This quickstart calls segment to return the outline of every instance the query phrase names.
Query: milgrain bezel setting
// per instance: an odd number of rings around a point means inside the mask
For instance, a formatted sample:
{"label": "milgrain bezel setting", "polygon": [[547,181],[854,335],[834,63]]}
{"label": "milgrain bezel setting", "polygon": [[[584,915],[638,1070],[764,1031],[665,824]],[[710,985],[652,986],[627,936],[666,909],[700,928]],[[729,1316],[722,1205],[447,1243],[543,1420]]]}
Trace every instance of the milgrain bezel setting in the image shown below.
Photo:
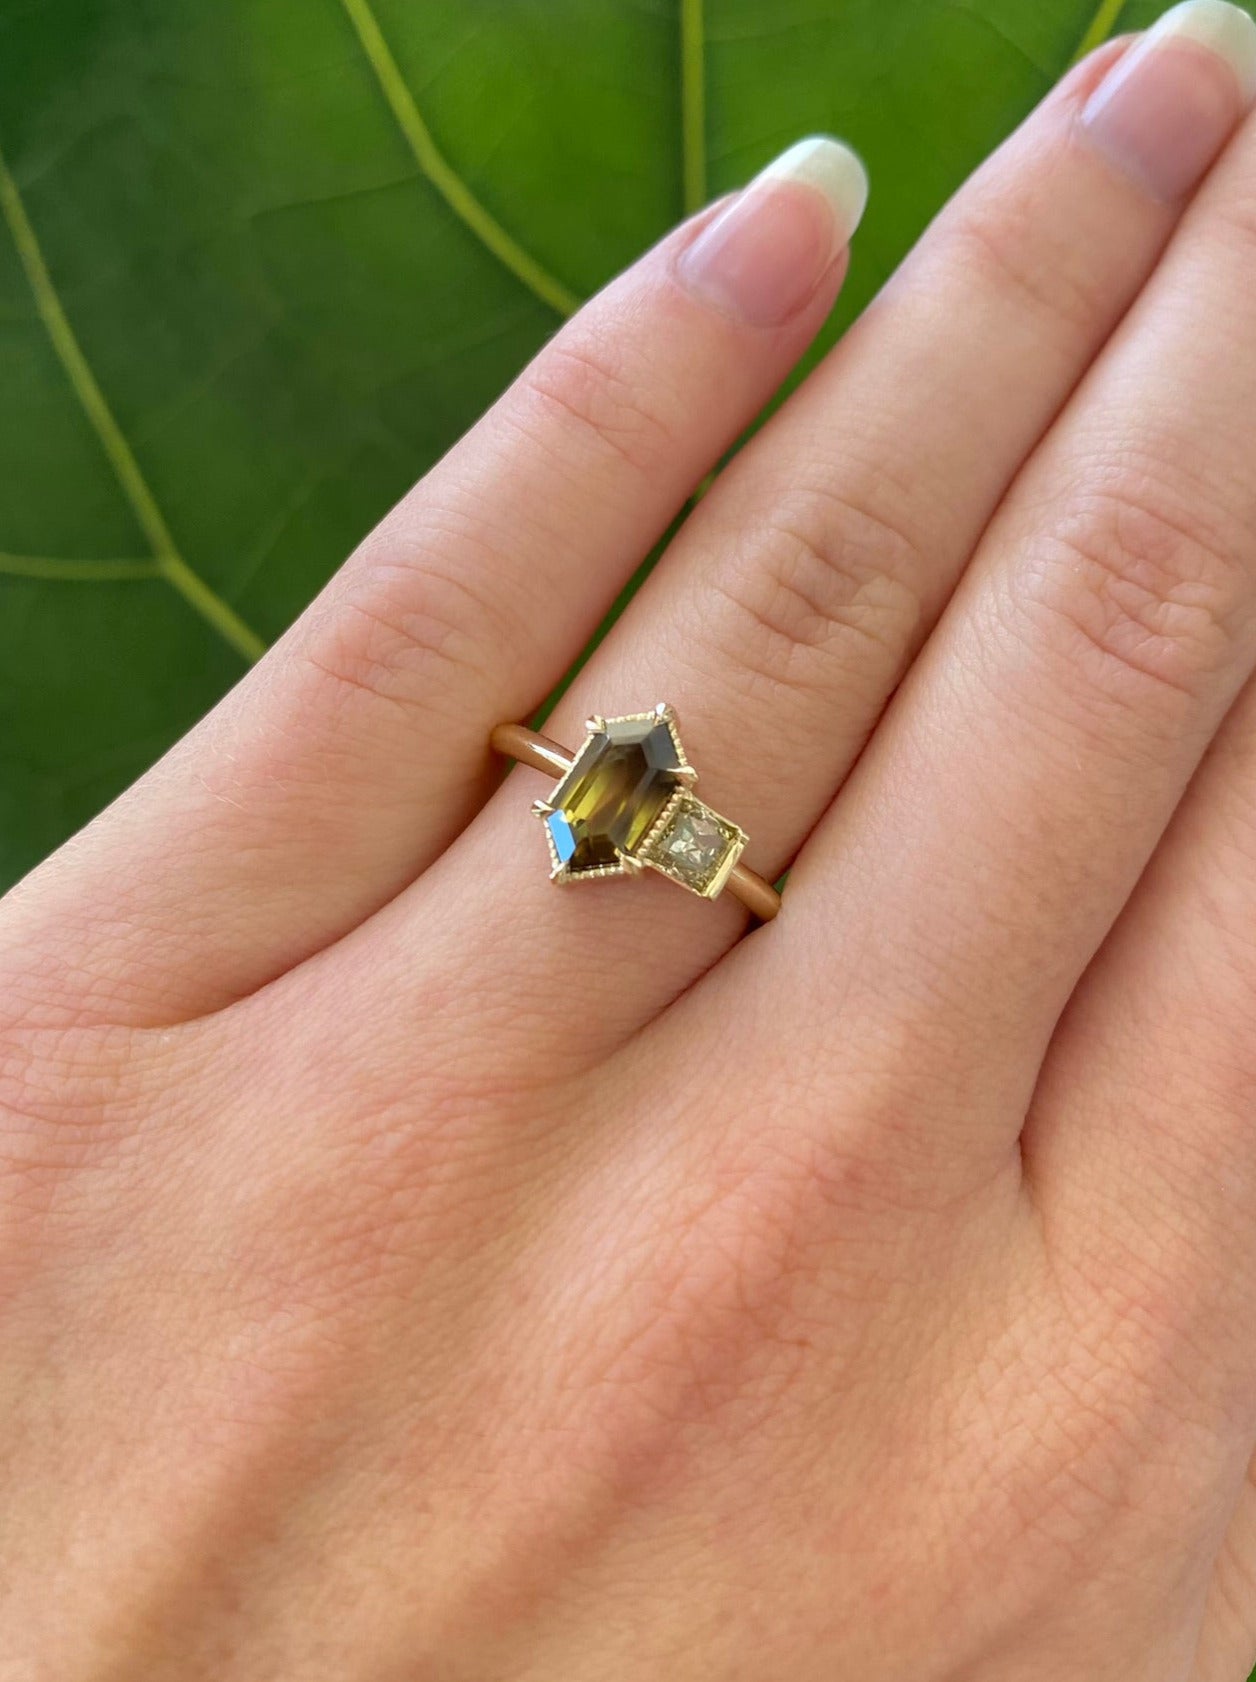
{"label": "milgrain bezel setting", "polygon": [[714,899],[726,890],[760,923],[772,922],[781,912],[781,894],[741,858],[748,841],[745,832],[701,801],[693,790],[697,775],[685,756],[674,710],[662,702],[649,711],[586,720],[586,739],[575,756],[561,743],[519,722],[499,722],[489,734],[494,752],[555,779],[552,798],[534,802],[533,811],[545,826],[553,880],[561,882],[617,876],[638,876],[648,867],[699,897]]}
{"label": "milgrain bezel setting", "polygon": [[[640,875],[647,866],[702,898],[714,899],[723,889],[748,840],[744,831],[706,806],[692,791],[698,775],[685,754],[676,713],[667,703],[660,703],[648,711],[612,716],[594,715],[585,721],[586,737],[548,799],[535,800],[532,810],[544,825],[551,864],[551,880],[561,883]],[[571,867],[576,848],[575,826],[566,809],[588,791],[602,760],[609,759],[617,745],[642,748],[643,774],[634,793],[640,802],[652,808],[643,832],[624,844],[604,839],[601,844],[615,853],[606,863]],[[724,844],[704,874],[682,868],[667,857],[666,844],[675,824],[686,817],[706,824],[722,837]],[[629,803],[617,817],[629,833],[637,813]],[[662,743],[655,734],[661,729],[666,742]]]}

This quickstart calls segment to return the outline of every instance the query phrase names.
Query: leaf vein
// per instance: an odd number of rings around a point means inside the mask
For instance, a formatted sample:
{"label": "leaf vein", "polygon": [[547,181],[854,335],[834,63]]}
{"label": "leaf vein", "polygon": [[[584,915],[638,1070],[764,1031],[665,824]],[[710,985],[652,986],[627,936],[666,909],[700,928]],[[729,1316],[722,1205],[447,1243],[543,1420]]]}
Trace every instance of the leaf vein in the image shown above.
{"label": "leaf vein", "polygon": [[340,0],[387,103],[422,173],[464,224],[499,261],[540,300],[562,317],[571,316],[580,306],[580,298],[554,276],[493,217],[439,149],[383,33],[370,0]]}
{"label": "leaf vein", "polygon": [[262,640],[183,558],[137,461],[89,365],[62,304],[15,181],[0,150],[0,210],[12,238],[40,318],[72,388],[153,551],[153,568],[244,658],[251,663],[266,650]]}
{"label": "leaf vein", "polygon": [[157,578],[161,576],[157,562],[152,559],[82,560],[0,553],[0,576],[67,582],[111,582],[127,580]]}
{"label": "leaf vein", "polygon": [[1126,0],[1099,0],[1099,4],[1072,57],[1071,63],[1078,62],[1111,37],[1125,6]]}

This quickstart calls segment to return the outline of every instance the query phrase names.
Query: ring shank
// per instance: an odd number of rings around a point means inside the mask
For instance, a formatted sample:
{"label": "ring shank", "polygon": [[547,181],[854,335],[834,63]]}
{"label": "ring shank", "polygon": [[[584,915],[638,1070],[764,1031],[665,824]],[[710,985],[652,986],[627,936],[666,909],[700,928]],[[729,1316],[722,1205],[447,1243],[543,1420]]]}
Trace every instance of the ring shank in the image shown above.
{"label": "ring shank", "polygon": [[[521,724],[505,723],[494,727],[490,739],[492,748],[497,753],[556,778],[565,774],[571,767],[572,755],[557,742]],[[730,873],[725,886],[759,921],[769,921],[778,914],[781,904],[780,895],[767,881],[739,860]]]}

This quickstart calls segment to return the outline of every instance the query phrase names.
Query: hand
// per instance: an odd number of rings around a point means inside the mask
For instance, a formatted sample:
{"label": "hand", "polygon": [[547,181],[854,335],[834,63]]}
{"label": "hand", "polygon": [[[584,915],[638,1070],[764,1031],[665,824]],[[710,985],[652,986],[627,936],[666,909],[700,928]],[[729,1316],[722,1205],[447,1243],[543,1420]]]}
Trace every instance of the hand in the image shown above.
{"label": "hand", "polygon": [[1208,0],[1138,45],[1114,45],[1078,69],[945,211],[889,288],[707,494],[546,728],[575,746],[583,718],[674,702],[705,798],[749,830],[748,861],[770,876],[795,860],[781,918],[751,933],[730,897],[706,904],[658,877],[553,888],[529,801],[553,785],[491,762],[489,729],[538,705],[686,496],[760,408],[831,307],[863,188],[850,154],[820,142],[671,237],[572,321],[488,416],[363,546],[306,616],[188,741],[7,900],[0,915],[0,1676],[7,1682],[788,1680],[792,1682],[1239,1682],[1256,1653],[1256,1149],[1256,690],[1256,127],[1236,129],[1256,77],[1256,30]]}

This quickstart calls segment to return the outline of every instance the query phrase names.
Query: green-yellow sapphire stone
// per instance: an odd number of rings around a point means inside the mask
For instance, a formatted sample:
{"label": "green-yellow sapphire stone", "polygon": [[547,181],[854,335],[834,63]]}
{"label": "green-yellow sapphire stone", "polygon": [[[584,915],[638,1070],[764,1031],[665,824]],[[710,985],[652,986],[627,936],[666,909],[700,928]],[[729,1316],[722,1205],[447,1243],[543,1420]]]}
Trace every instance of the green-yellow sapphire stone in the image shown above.
{"label": "green-yellow sapphire stone", "polygon": [[600,721],[555,789],[543,817],[563,876],[622,872],[663,809],[685,773],[685,763],[671,716],[658,712]]}

